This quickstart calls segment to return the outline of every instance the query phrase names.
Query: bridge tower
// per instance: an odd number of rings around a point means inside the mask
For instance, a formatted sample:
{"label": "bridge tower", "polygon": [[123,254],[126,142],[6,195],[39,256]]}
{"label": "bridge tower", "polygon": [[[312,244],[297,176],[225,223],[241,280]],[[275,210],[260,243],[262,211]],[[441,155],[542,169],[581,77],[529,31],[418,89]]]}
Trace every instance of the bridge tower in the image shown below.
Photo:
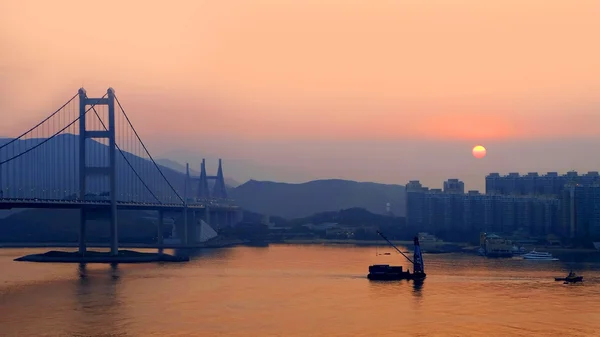
{"label": "bridge tower", "polygon": [[[199,200],[212,198],[219,199],[227,199],[227,194],[224,177],[222,165],[222,159],[219,159],[218,171],[216,176],[208,176],[206,170],[206,162],[204,158],[202,160],[197,193],[197,197]],[[215,180],[212,191],[212,194],[208,185],[208,180]]]}
{"label": "bridge tower", "polygon": [[206,171],[205,159],[202,159],[198,188],[197,193],[197,198],[201,200],[207,199],[210,197],[210,193],[208,185],[208,177]]}
{"label": "bridge tower", "polygon": [[[80,104],[79,113],[79,127],[80,131],[79,142],[79,199],[85,201],[87,192],[86,185],[87,177],[92,176],[103,176],[108,178],[110,190],[110,243],[111,255],[118,255],[118,248],[116,178],[116,151],[115,128],[115,94],[114,89],[110,88],[107,91],[106,97],[98,98],[88,98],[85,88],[80,88],[78,92]],[[86,139],[108,139],[108,166],[88,166],[86,162]],[[108,108],[108,123],[107,130],[86,130],[86,118],[87,106],[93,106],[106,105]],[[80,219],[79,253],[83,255],[86,251],[86,244],[85,240],[86,232],[86,209],[85,205],[81,208]]]}
{"label": "bridge tower", "polygon": [[217,175],[215,178],[215,183],[213,188],[213,192],[212,194],[214,198],[225,199],[227,199],[227,193],[225,183],[222,166],[222,161],[223,160],[219,159],[219,163]]}

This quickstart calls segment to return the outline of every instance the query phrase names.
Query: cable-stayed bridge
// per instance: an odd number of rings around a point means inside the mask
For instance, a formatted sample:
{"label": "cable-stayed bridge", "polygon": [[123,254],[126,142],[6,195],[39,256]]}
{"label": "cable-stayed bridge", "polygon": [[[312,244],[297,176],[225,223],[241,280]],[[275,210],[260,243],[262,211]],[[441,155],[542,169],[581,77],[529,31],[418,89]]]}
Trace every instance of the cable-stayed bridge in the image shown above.
{"label": "cable-stayed bridge", "polygon": [[[179,212],[183,215],[183,227],[178,230],[182,244],[188,244],[194,230],[196,219],[203,217],[207,223],[218,225],[229,225],[239,218],[240,208],[227,197],[221,162],[216,176],[207,176],[203,159],[199,179],[190,179],[189,172],[185,174],[157,165],[112,88],[99,98],[88,97],[87,92],[82,88],[62,106],[40,122],[14,139],[0,139],[0,209],[33,208],[81,209],[79,244],[80,253],[86,253],[86,220],[90,213],[105,213],[110,217],[111,239],[111,253],[118,254],[118,227],[117,210],[158,210],[158,244],[162,245],[162,224],[164,215]],[[215,181],[211,191],[208,187],[208,178]],[[191,225],[187,220],[191,216]]]}

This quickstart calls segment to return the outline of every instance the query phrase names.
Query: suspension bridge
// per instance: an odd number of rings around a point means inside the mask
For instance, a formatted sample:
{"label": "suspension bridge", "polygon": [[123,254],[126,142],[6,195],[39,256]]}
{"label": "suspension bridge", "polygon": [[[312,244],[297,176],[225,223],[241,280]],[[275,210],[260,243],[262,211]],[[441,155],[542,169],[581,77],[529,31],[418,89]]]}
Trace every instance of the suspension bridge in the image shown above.
{"label": "suspension bridge", "polygon": [[[104,213],[110,220],[110,246],[112,255],[118,255],[118,210],[135,210],[158,211],[158,247],[163,246],[162,229],[164,217],[173,214],[181,214],[183,219],[182,228],[178,229],[182,245],[190,244],[190,240],[196,227],[194,222],[202,217],[208,224],[220,226],[233,224],[240,216],[240,208],[227,195],[221,160],[216,176],[208,176],[203,158],[200,177],[190,177],[189,170],[186,174],[161,166],[154,160],[112,88],[99,98],[88,97],[86,90],[81,88],[73,97],[43,120],[15,138],[0,140],[0,209],[35,208],[80,209],[79,252],[83,255],[86,251],[86,221],[92,213]],[[208,180],[214,180],[212,192],[209,188]]]}

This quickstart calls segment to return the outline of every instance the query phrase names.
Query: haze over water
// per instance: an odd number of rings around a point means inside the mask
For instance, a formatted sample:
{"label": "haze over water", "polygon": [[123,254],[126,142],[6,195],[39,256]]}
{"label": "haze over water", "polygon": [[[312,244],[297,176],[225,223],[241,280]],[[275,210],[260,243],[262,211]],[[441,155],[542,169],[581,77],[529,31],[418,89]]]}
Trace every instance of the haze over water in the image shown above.
{"label": "haze over water", "polygon": [[[313,246],[274,245],[267,248],[241,247],[208,251],[194,257],[190,263],[159,265],[122,265],[114,269],[107,265],[89,265],[83,272],[74,264],[41,264],[12,262],[13,258],[36,250],[0,249],[0,336],[122,335],[136,336],[470,336],[592,336],[600,330],[598,315],[600,311],[600,262],[579,263],[530,261],[514,259],[492,259],[460,254],[424,255],[427,277],[420,288],[409,282],[369,282],[366,278],[368,265],[375,263],[403,264],[400,255],[376,256],[375,247]],[[564,275],[570,266],[585,276],[583,285],[565,285],[552,278]],[[393,251],[386,247],[378,251]]]}

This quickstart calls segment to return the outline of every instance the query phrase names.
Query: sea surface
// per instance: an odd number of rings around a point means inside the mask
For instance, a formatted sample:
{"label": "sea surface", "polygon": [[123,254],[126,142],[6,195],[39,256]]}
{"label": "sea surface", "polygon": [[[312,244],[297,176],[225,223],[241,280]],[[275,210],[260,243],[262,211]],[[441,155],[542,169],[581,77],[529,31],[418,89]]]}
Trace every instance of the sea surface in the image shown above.
{"label": "sea surface", "polygon": [[[366,279],[368,266],[375,263],[407,265],[402,257],[388,248],[316,245],[272,245],[268,247],[239,247],[195,252],[191,262],[178,264],[99,265],[49,264],[14,262],[14,258],[25,254],[47,251],[43,249],[0,249],[0,336],[329,336],[600,336],[600,262],[537,261],[514,259],[492,259],[462,254],[423,255],[427,278],[420,287],[409,281],[389,282],[371,282]],[[564,276],[571,268],[584,276],[584,284],[568,285],[553,280],[554,276]],[[388,251],[393,255],[375,255]]]}

